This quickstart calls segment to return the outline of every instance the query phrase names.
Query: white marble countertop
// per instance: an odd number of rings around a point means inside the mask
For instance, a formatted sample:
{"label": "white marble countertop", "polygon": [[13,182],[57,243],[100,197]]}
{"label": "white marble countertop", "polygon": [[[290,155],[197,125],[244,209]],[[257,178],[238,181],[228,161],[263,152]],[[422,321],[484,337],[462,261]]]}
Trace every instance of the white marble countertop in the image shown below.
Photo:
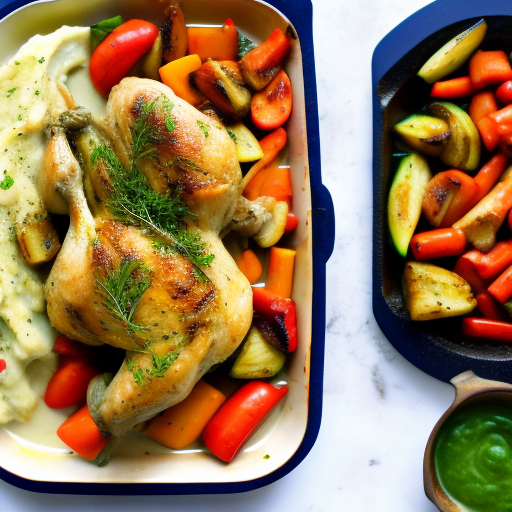
{"label": "white marble countertop", "polygon": [[313,20],[320,124],[323,181],[333,196],[336,213],[336,241],[334,253],[328,264],[327,323],[323,415],[319,436],[310,453],[300,465],[284,478],[266,487],[242,494],[205,496],[131,497],[68,496],[36,494],[20,490],[0,481],[0,511],[5,512],[88,511],[94,506],[103,511],[178,510],[196,511],[295,512],[433,512],[437,510],[426,498],[423,490],[422,469],[423,452],[431,429],[455,397],[453,388],[422,373],[401,357],[388,342],[376,324],[371,309],[372,153],[371,59],[375,46],[395,26],[418,9],[428,4],[429,0],[313,0],[314,16]]}

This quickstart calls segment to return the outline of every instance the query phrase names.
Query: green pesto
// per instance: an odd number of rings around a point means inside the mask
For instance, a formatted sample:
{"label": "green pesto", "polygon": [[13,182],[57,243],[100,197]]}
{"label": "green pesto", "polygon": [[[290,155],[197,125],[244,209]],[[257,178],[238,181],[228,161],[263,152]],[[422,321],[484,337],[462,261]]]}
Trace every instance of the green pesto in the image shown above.
{"label": "green pesto", "polygon": [[510,512],[512,508],[512,406],[499,401],[487,401],[481,403],[470,405],[448,419],[439,431],[434,448],[435,468],[438,479],[446,493],[454,500],[465,506],[472,512]]}

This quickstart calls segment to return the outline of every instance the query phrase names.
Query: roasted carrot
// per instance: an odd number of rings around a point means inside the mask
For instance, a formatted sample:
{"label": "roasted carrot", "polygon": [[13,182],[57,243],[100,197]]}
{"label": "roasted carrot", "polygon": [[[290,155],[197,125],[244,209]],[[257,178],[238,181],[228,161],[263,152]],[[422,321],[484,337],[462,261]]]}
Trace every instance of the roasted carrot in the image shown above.
{"label": "roasted carrot", "polygon": [[484,279],[488,279],[493,278],[505,270],[508,266],[512,265],[512,240],[502,241],[497,243],[491,251],[485,254],[481,253],[479,258],[474,260],[475,267],[479,274]]}
{"label": "roasted carrot", "polygon": [[241,253],[235,260],[238,267],[248,280],[251,285],[257,283],[261,276],[263,270],[262,265],[259,259],[252,249],[247,249]]}
{"label": "roasted carrot", "polygon": [[478,186],[478,190],[473,199],[475,205],[476,204],[489,193],[500,177],[505,169],[507,162],[507,157],[502,153],[497,153],[481,168],[474,178],[475,182]]}
{"label": "roasted carrot", "polygon": [[418,260],[424,260],[442,257],[460,255],[464,250],[466,246],[466,237],[461,231],[453,228],[441,228],[435,230],[419,233],[413,236],[410,243],[410,246],[414,256]]}
{"label": "roasted carrot", "polygon": [[512,264],[503,272],[500,275],[488,288],[489,293],[490,293],[501,303],[506,302],[512,295]]}
{"label": "roasted carrot", "polygon": [[431,97],[444,98],[456,98],[465,97],[471,95],[473,91],[473,87],[472,82],[469,76],[463,76],[444,81],[439,81],[434,83],[431,92]]}
{"label": "roasted carrot", "polygon": [[172,89],[175,94],[189,103],[194,106],[200,103],[205,97],[190,85],[189,75],[201,67],[201,58],[197,55],[191,54],[170,62],[159,69],[160,76],[163,83]]}
{"label": "roasted carrot", "polygon": [[512,104],[506,106],[499,110],[493,113],[488,116],[496,122],[496,129],[500,135],[504,135],[510,133],[512,130]]}
{"label": "roasted carrot", "polygon": [[258,128],[266,130],[273,130],[283,125],[288,119],[291,113],[293,96],[291,83],[289,78],[285,71],[281,70],[269,84],[266,88],[252,97],[251,106],[251,114],[253,122]]}
{"label": "roasted carrot", "polygon": [[285,232],[288,232],[293,231],[298,227],[299,221],[296,215],[290,212],[291,213],[288,213],[286,221]]}
{"label": "roasted carrot", "polygon": [[240,67],[244,81],[252,88],[257,91],[261,90],[266,87],[278,72],[283,60],[290,50],[290,43],[289,39],[281,29],[275,28],[265,42],[250,51],[240,60]]}
{"label": "roasted carrot", "polygon": [[110,438],[102,433],[96,425],[90,413],[88,406],[85,405],[70,417],[58,428],[57,433],[58,437],[68,446],[74,451],[84,458],[91,461],[97,458],[98,456],[108,443]]}
{"label": "roasted carrot", "polygon": [[494,112],[498,111],[498,106],[494,95],[492,91],[486,91],[477,92],[472,98],[469,107],[469,114],[475,125],[483,118]]}
{"label": "roasted carrot", "polygon": [[246,189],[245,188],[259,171],[264,168],[273,161],[281,150],[286,145],[287,137],[286,131],[281,127],[263,138],[259,143],[264,155],[261,159],[252,166],[242,180],[242,190]]}
{"label": "roasted carrot", "polygon": [[142,433],[169,448],[178,450],[187,447],[198,438],[206,425],[226,399],[225,395],[204,381],[200,379],[186,399],[171,407],[151,420],[148,426]]}
{"label": "roasted carrot", "polygon": [[476,296],[477,306],[480,311],[485,318],[493,320],[504,321],[505,317],[502,310],[493,297],[489,292],[485,291]]}
{"label": "roasted carrot", "polygon": [[467,281],[475,295],[486,291],[487,287],[483,280],[477,271],[472,260],[469,256],[473,251],[470,251],[458,258],[453,271]]}
{"label": "roasted carrot", "polygon": [[289,167],[285,167],[269,166],[259,171],[253,179],[248,184],[245,188],[243,195],[251,201],[263,196],[272,197],[279,201],[285,201],[291,209],[292,203],[292,196],[291,175]]}
{"label": "roasted carrot", "polygon": [[486,86],[504,82],[512,79],[512,71],[507,54],[503,51],[499,50],[495,51],[486,51],[478,50],[471,58],[469,62],[469,75],[475,89],[479,89]]}
{"label": "roasted carrot", "polygon": [[507,342],[512,342],[512,323],[483,318],[464,318],[462,321],[462,330],[464,334],[473,337],[484,338]]}
{"label": "roasted carrot", "polygon": [[282,297],[291,298],[293,280],[294,264],[296,251],[289,249],[281,248],[273,246],[270,251],[266,283],[265,288],[271,292]]}
{"label": "roasted carrot", "polygon": [[492,117],[488,116],[480,119],[476,125],[481,137],[483,143],[488,151],[493,151],[498,145],[500,141],[500,135],[496,121]]}
{"label": "roasted carrot", "polygon": [[503,222],[509,210],[512,206],[512,173],[505,171],[503,177],[486,196],[461,219],[454,224],[453,227],[465,233],[467,240],[480,250],[484,252],[489,251],[495,244],[497,231]]}
{"label": "roasted carrot", "polygon": [[203,62],[209,58],[220,61],[224,60],[233,61],[236,59],[238,48],[238,31],[230,19],[228,23],[225,22],[222,27],[187,27],[187,50],[189,54],[197,54]]}
{"label": "roasted carrot", "polygon": [[53,409],[58,409],[74,405],[80,405],[86,402],[86,398],[88,385],[92,378],[99,374],[99,370],[94,367],[84,358],[70,357],[64,359],[52,377],[49,382],[44,396],[44,400],[47,406]]}

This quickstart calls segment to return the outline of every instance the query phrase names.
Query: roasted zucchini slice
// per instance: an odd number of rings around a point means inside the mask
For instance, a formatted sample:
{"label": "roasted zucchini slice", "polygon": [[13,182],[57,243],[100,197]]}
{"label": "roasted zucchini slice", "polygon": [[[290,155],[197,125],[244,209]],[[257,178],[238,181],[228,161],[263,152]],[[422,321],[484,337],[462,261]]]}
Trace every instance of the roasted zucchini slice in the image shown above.
{"label": "roasted zucchini slice", "polygon": [[286,358],[285,354],[280,351],[267,341],[254,325],[250,330],[247,338],[231,369],[230,374],[231,377],[241,379],[247,379],[271,377],[277,374],[282,368],[285,362]]}
{"label": "roasted zucchini slice", "polygon": [[388,200],[388,223],[392,242],[401,256],[406,256],[409,244],[420,217],[424,192],[431,177],[430,169],[426,160],[415,152],[402,158],[392,183]]}

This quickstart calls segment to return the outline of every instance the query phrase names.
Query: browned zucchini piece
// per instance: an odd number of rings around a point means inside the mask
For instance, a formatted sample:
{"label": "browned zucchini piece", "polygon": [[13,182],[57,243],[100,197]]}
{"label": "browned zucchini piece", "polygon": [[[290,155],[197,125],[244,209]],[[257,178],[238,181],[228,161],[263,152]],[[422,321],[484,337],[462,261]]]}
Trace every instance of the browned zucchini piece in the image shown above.
{"label": "browned zucchini piece", "polygon": [[249,112],[251,103],[251,93],[244,85],[237,63],[230,61],[207,61],[193,74],[195,82],[200,91],[220,109],[227,114],[237,118],[242,118]]}
{"label": "browned zucchini piece", "polygon": [[165,10],[166,19],[161,30],[163,51],[162,55],[165,62],[170,62],[185,56],[187,51],[187,29],[183,13],[180,7],[176,5],[171,5]]}

